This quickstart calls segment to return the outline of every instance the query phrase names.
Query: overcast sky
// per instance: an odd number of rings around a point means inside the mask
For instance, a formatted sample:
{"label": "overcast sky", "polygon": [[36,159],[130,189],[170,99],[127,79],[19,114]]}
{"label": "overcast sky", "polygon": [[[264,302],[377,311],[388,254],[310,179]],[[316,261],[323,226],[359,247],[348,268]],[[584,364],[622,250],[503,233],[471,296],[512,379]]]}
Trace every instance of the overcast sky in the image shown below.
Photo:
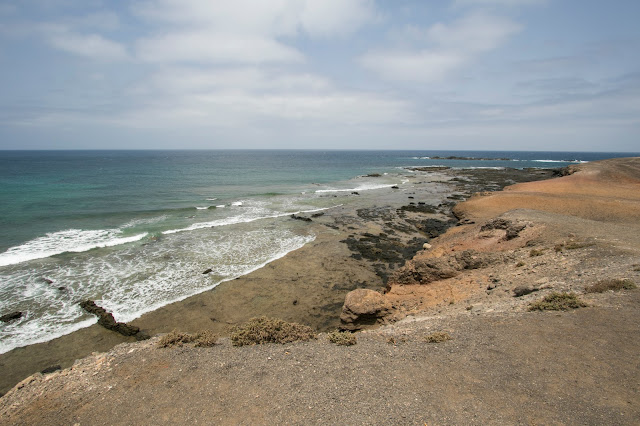
{"label": "overcast sky", "polygon": [[153,148],[456,149],[588,151],[640,151],[640,0],[253,0],[0,0],[0,149]]}

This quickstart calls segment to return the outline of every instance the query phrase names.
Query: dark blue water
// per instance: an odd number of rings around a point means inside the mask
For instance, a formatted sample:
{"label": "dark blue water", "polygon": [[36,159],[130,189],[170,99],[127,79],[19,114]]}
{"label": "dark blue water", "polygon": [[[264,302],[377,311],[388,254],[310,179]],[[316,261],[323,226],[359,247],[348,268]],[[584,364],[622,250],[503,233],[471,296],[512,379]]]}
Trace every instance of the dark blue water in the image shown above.
{"label": "dark blue water", "polygon": [[[282,218],[296,212],[331,208],[336,202],[332,192],[379,190],[399,183],[405,167],[445,165],[456,168],[477,167],[561,167],[572,163],[631,155],[611,153],[443,151],[6,151],[0,152],[0,313],[18,310],[28,312],[26,317],[0,329],[0,353],[17,346],[43,341],[88,325],[95,321],[77,308],[76,301],[82,298],[97,299],[120,320],[130,320],[145,312],[215,286],[220,282],[242,275],[311,241],[315,237]],[[434,159],[434,157],[470,157],[476,160]],[[388,173],[380,179],[363,177],[371,173]],[[213,268],[212,274],[203,277],[201,270]]]}

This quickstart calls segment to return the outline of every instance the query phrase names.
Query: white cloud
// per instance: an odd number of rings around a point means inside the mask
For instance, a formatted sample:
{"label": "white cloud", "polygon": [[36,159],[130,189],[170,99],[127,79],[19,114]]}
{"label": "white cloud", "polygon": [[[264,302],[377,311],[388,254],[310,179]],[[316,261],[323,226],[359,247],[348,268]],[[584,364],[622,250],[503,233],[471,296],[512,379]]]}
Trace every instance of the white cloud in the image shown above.
{"label": "white cloud", "polygon": [[471,14],[449,24],[438,23],[424,30],[411,25],[405,29],[406,39],[415,46],[408,48],[371,50],[359,59],[361,65],[378,73],[386,79],[430,82],[443,79],[452,72],[471,61],[479,54],[495,49],[509,37],[520,29],[519,25],[508,19],[485,14]]}
{"label": "white cloud", "polygon": [[238,35],[222,34],[204,31],[191,31],[189,32],[176,32],[164,35],[139,40],[136,45],[136,49],[139,59],[150,62],[184,62],[243,63],[290,62],[299,62],[303,60],[303,55],[298,51],[275,40],[248,34],[244,35]]}
{"label": "white cloud", "polygon": [[302,30],[312,36],[329,36],[350,33],[375,17],[373,0],[236,0],[232,2],[221,0],[149,0],[134,7],[134,11],[139,15],[151,21],[169,23],[181,26],[198,27],[212,29],[218,32],[267,35],[274,36],[293,35]]}
{"label": "white cloud", "polygon": [[269,0],[255,1],[251,0],[221,1],[199,0],[150,0],[135,7],[133,11],[153,25],[158,25],[163,32],[138,41],[137,46],[138,57],[144,61],[159,62],[200,62],[233,63],[298,62],[304,60],[304,55],[286,43],[288,37],[294,37],[303,32],[312,37],[325,37],[340,36],[356,30],[374,17],[372,0]]}
{"label": "white cloud", "polygon": [[128,58],[127,52],[124,46],[97,34],[80,34],[69,31],[57,31],[47,37],[47,42],[52,46],[60,50],[94,60],[107,62],[124,60]]}

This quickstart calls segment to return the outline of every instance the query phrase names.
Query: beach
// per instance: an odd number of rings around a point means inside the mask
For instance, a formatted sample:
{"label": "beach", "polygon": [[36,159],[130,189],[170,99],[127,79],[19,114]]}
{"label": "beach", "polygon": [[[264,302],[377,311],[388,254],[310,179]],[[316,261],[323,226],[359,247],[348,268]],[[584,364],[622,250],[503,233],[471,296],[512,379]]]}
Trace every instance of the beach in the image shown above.
{"label": "beach", "polygon": [[[152,336],[174,330],[193,332],[206,329],[227,337],[232,327],[255,316],[267,315],[305,324],[323,332],[341,327],[340,316],[347,293],[356,289],[376,290],[390,307],[375,326],[356,334],[359,344],[344,348],[328,343],[323,335],[311,342],[236,348],[225,338],[214,348],[157,349],[157,336],[141,343],[95,325],[48,342],[29,346],[0,355],[4,372],[0,411],[6,424],[27,424],[37,419],[40,424],[119,424],[136,423],[215,422],[224,424],[341,422],[350,424],[513,423],[606,423],[632,424],[639,414],[637,349],[638,342],[637,308],[640,301],[637,290],[584,295],[585,288],[603,278],[625,278],[639,283],[640,245],[640,171],[638,158],[609,160],[572,166],[561,178],[549,170],[415,170],[405,183],[376,193],[340,194],[357,201],[323,211],[321,215],[303,214],[289,219],[313,232],[315,240],[251,273],[144,315],[130,322]],[[561,313],[528,312],[528,304],[553,291],[578,292],[590,307]],[[431,346],[423,338],[433,331],[447,331],[453,340]],[[37,373],[10,391],[12,386],[33,373],[58,364],[63,370],[44,375]],[[528,287],[530,292],[514,298],[515,287]],[[446,263],[448,276],[431,279]],[[460,259],[468,255],[477,262],[461,266]],[[65,408],[54,417],[49,411],[58,406]]]}

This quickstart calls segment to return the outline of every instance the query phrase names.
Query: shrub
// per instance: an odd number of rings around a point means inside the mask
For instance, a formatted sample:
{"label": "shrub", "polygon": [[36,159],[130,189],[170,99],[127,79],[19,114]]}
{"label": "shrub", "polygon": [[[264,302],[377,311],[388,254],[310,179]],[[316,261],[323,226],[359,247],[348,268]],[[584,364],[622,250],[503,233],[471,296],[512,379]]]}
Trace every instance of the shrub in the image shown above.
{"label": "shrub", "polygon": [[239,346],[260,344],[267,343],[278,343],[282,344],[297,341],[306,341],[316,337],[316,333],[310,327],[294,323],[288,323],[283,320],[265,317],[254,318],[242,325],[234,327],[231,334],[231,341],[234,346]]}
{"label": "shrub", "polygon": [[632,281],[628,279],[608,279],[606,280],[602,280],[586,288],[585,291],[587,293],[602,293],[611,290],[611,291],[628,290],[637,288],[636,284]]}
{"label": "shrub", "polygon": [[334,344],[346,346],[354,345],[358,342],[354,333],[348,332],[343,332],[337,330],[330,332],[327,336],[330,342],[334,343]]}
{"label": "shrub", "polygon": [[445,332],[435,332],[425,337],[425,341],[428,343],[438,343],[450,340],[453,338],[447,333]]}
{"label": "shrub", "polygon": [[529,254],[530,257],[534,257],[543,255],[544,251],[543,249],[532,249]]}
{"label": "shrub", "polygon": [[163,347],[183,346],[184,344],[193,343],[195,347],[210,347],[215,345],[218,337],[209,330],[206,330],[193,334],[184,333],[174,330],[162,337],[158,343],[158,347],[165,348]]}
{"label": "shrub", "polygon": [[595,243],[593,242],[569,242],[565,245],[566,249],[570,250],[583,248],[588,247],[595,245]]}
{"label": "shrub", "polygon": [[568,293],[564,292],[562,293],[554,292],[544,297],[541,301],[534,302],[529,305],[529,310],[532,311],[538,310],[542,311],[547,310],[564,310],[575,309],[588,306],[584,302],[579,299],[575,293]]}

